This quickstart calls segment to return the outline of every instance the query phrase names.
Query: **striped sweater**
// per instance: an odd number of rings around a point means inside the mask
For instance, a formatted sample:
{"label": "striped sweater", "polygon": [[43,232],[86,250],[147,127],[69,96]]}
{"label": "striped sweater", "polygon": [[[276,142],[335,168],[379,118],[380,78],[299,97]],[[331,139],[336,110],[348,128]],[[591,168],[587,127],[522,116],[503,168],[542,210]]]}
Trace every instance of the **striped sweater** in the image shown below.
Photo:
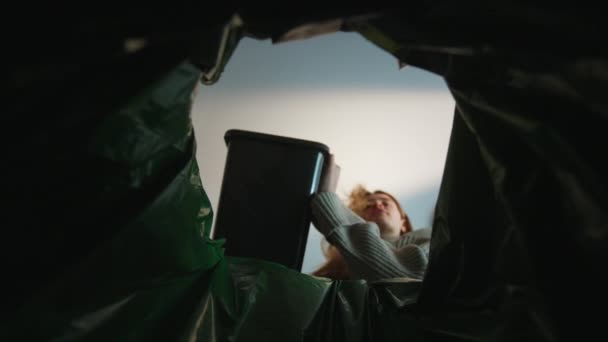
{"label": "striped sweater", "polygon": [[347,264],[353,278],[358,279],[375,280],[402,277],[422,279],[427,266],[431,232],[431,228],[418,229],[403,235],[397,241],[386,241],[381,238],[379,229],[376,223],[365,221],[345,206],[335,193],[327,192],[321,192],[314,196],[312,203],[313,222],[315,226],[327,239],[330,243],[339,249]]}

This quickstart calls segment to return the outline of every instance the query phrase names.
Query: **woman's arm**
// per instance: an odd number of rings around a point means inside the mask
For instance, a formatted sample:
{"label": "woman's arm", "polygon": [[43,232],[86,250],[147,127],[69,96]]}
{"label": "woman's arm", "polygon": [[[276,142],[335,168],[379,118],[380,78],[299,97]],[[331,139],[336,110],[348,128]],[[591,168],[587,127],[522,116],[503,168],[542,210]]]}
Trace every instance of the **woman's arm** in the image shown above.
{"label": "woman's arm", "polygon": [[319,231],[324,234],[329,241],[340,250],[350,270],[353,277],[371,280],[400,277],[422,278],[428,261],[427,253],[424,247],[414,244],[407,244],[395,249],[389,242],[381,238],[378,226],[372,222],[366,222],[345,206],[335,193],[329,192],[321,192],[314,197],[312,202],[313,222]]}

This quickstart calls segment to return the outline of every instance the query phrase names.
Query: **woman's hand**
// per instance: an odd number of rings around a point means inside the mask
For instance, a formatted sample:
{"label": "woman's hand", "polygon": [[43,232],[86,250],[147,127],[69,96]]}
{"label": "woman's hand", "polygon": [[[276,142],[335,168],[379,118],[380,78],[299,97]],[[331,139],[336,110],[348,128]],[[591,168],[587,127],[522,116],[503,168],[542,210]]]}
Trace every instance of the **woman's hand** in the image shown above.
{"label": "woman's hand", "polygon": [[334,155],[330,153],[325,163],[319,186],[318,192],[336,192],[338,182],[340,174],[340,168],[335,162]]}

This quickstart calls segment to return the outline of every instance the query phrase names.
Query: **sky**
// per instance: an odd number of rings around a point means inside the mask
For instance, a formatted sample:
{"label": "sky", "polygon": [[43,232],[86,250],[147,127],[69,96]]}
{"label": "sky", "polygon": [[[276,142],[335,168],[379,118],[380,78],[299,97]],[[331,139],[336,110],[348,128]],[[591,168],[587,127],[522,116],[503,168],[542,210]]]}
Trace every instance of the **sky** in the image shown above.
{"label": "sky", "polygon": [[[192,112],[193,124],[198,146],[197,155],[203,183],[215,211],[217,207],[227,149],[222,136],[229,129],[241,129],[315,141],[329,146],[342,170],[337,194],[343,198],[358,183],[373,189],[382,189],[392,193],[402,202],[416,229],[429,226],[441,179],[453,117],[454,102],[443,80],[436,75],[410,66],[400,69],[396,59],[355,33],[337,33],[304,40],[273,44],[267,40],[242,39],[218,82],[211,86],[200,85]],[[323,257],[320,251],[320,234],[311,228],[303,270],[306,274],[323,262]]]}

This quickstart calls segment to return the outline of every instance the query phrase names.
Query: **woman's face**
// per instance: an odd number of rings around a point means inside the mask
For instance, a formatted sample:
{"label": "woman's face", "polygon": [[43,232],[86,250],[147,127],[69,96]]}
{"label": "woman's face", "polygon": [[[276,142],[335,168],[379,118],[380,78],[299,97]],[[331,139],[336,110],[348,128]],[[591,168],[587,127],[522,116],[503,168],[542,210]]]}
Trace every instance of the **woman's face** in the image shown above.
{"label": "woman's face", "polygon": [[406,231],[405,224],[405,218],[403,218],[395,202],[386,194],[379,193],[369,195],[363,213],[363,219],[374,222],[379,226],[381,235],[385,239],[397,239],[402,233]]}

